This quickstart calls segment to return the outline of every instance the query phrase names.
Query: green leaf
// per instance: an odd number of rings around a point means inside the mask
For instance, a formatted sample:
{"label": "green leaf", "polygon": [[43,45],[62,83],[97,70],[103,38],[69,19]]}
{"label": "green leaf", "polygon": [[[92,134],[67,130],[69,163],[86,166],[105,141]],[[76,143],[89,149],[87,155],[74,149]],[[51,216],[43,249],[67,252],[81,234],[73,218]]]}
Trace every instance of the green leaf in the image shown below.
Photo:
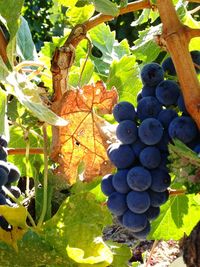
{"label": "green leaf", "polygon": [[[68,253],[68,256],[78,263],[90,264],[94,263],[103,264],[99,266],[108,266],[112,261],[112,253],[102,240],[101,235],[104,226],[111,223],[111,216],[106,207],[101,205],[95,201],[94,195],[90,193],[80,193],[80,194],[71,196],[65,201],[63,203],[54,217],[45,223],[43,228],[44,238],[64,256]],[[60,236],[56,240],[55,236]]]}
{"label": "green leaf", "polygon": [[193,228],[199,220],[200,204],[197,196],[193,194],[189,195],[182,195],[171,197],[165,204],[161,206],[161,211],[160,215],[156,220],[152,222],[152,229],[149,235],[148,234],[148,239],[152,240],[158,240],[162,239],[167,240],[171,239],[178,240],[183,237],[184,233],[189,235]]}
{"label": "green leaf", "polygon": [[119,11],[119,9],[118,9],[116,4],[108,0],[92,0],[92,1],[94,4],[96,11],[100,12],[101,13],[106,15],[110,15],[114,16],[118,15]]}
{"label": "green leaf", "polygon": [[21,60],[36,60],[38,59],[36,50],[33,42],[32,37],[27,21],[22,17],[21,18],[21,23],[17,33],[17,53]]}
{"label": "green leaf", "polygon": [[16,79],[15,73],[11,73],[7,78],[8,82],[14,87],[15,93],[19,101],[27,108],[41,121],[43,121],[49,123],[50,125],[54,125],[61,126],[67,125],[67,121],[59,117],[46,106],[43,103],[41,99],[38,91],[38,87],[34,84],[30,82],[29,82],[22,76],[18,75]]}
{"label": "green leaf", "polygon": [[15,50],[15,44],[16,40],[15,36],[19,27],[20,23],[20,20],[19,20],[22,7],[23,7],[24,1],[25,0],[17,0],[19,1],[12,0],[8,0],[6,1],[0,1],[0,14],[6,21],[6,22],[10,35],[9,41],[7,49],[8,57],[10,61],[10,63],[12,66],[14,61],[13,57]]}
{"label": "green leaf", "polygon": [[159,25],[151,27],[139,32],[139,37],[135,42],[135,44],[131,49],[136,58],[143,61],[143,63],[146,63],[154,61],[158,56],[161,51],[160,47],[157,45],[154,39],[158,33],[159,34],[161,31],[161,24],[159,24]]}
{"label": "green leaf", "polygon": [[176,177],[174,181],[173,182],[172,186],[177,183],[179,183],[186,186],[188,192],[191,193],[198,193],[200,189],[200,180],[199,175],[200,163],[200,159],[197,154],[180,141],[178,140],[174,140],[174,145],[170,144],[169,145],[169,150],[170,154],[169,159],[170,163],[169,166],[171,171],[175,176]]}
{"label": "green leaf", "polygon": [[64,6],[69,7],[74,7],[76,4],[78,0],[57,0],[57,2]]}
{"label": "green leaf", "polygon": [[128,266],[128,262],[131,258],[132,254],[130,248],[126,245],[121,244],[112,242],[110,241],[108,241],[106,242],[111,249],[113,253],[114,258],[112,264],[109,266],[114,267],[126,267]]}
{"label": "green leaf", "polygon": [[115,32],[111,32],[110,27],[104,24],[101,24],[89,31],[89,35],[94,46],[100,50],[102,54],[103,55],[99,58],[93,56],[90,58],[94,61],[95,65],[95,68],[97,73],[106,77],[108,76],[110,65],[111,64],[113,60],[118,60],[125,55],[131,54],[130,53],[129,46],[127,41],[126,39],[120,42],[120,43],[116,40],[115,39]]}
{"label": "green leaf", "polygon": [[[1,249],[0,257],[0,261],[2,266],[8,267],[12,266],[13,267],[28,267],[26,266],[37,267],[45,266],[52,267],[59,267],[63,266],[68,267],[77,267],[77,265],[72,263],[68,257],[62,257],[56,249],[43,239],[38,234],[33,231],[29,230],[24,236],[22,240],[18,242],[18,252],[14,251],[10,246],[6,246],[0,243],[0,251]],[[57,235],[55,238],[59,238]]]}
{"label": "green leaf", "polygon": [[[29,155],[29,165],[28,167],[27,164],[26,159],[24,155],[9,155],[8,157],[8,161],[13,163],[20,169],[21,175],[22,176],[38,177],[37,176],[38,172],[41,171],[40,169],[43,164],[43,160],[42,155],[37,154],[35,155]],[[22,134],[24,134],[21,128],[19,127],[12,126],[11,128],[10,126],[10,136],[9,147],[12,148],[26,148],[26,144]],[[35,133],[38,135],[34,135],[34,131],[30,133],[29,132],[28,139],[29,137],[30,147],[32,148],[43,147],[43,140],[37,137],[39,136],[38,131]],[[29,173],[27,173],[27,166],[29,170]]]}
{"label": "green leaf", "polygon": [[140,90],[142,86],[141,81],[139,77],[139,69],[137,64],[135,60],[135,56],[133,55],[131,56],[126,56],[122,57],[119,61],[115,60],[113,62],[110,67],[110,71],[109,76],[107,81],[107,85],[108,89],[111,89],[113,85],[114,86],[115,86],[118,92],[120,99],[120,101],[125,100],[126,100],[136,105],[136,100],[138,91]]}
{"label": "green leaf", "polygon": [[9,139],[9,134],[8,127],[9,129],[8,124],[6,112],[7,110],[7,97],[6,92],[1,89],[0,90],[0,123],[1,121],[0,126],[0,135],[4,135],[8,141]]}
{"label": "green leaf", "polygon": [[27,210],[26,208],[22,206],[18,207],[10,207],[5,205],[1,205],[0,208],[0,213],[12,226],[16,226],[25,229],[28,227],[26,223],[27,215]]}
{"label": "green leaf", "polygon": [[95,10],[93,5],[86,5],[82,7],[71,7],[67,10],[66,15],[69,19],[69,23],[73,26],[80,24],[88,20],[93,14]]}

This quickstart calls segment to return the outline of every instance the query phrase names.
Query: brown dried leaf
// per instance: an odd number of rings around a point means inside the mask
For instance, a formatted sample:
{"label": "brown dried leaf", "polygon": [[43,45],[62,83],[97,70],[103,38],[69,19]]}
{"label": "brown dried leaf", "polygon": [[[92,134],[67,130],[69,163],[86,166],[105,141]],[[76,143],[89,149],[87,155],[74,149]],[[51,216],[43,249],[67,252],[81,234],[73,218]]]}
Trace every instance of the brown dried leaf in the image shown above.
{"label": "brown dried leaf", "polygon": [[59,163],[59,167],[57,169],[57,173],[64,175],[68,183],[71,184],[75,183],[78,172],[78,167],[82,162],[84,165],[83,179],[90,182],[94,177],[102,175],[111,171],[113,167],[107,156],[106,150],[109,144],[110,136],[104,131],[102,126],[107,123],[97,114],[102,114],[111,113],[113,106],[117,103],[118,97],[116,90],[114,89],[107,91],[103,83],[99,81],[94,85],[86,85],[78,90],[70,90],[65,93],[60,101],[54,103],[52,108],[54,112],[69,122],[67,126],[59,127],[53,126],[53,137],[52,142],[51,157],[55,162]]}

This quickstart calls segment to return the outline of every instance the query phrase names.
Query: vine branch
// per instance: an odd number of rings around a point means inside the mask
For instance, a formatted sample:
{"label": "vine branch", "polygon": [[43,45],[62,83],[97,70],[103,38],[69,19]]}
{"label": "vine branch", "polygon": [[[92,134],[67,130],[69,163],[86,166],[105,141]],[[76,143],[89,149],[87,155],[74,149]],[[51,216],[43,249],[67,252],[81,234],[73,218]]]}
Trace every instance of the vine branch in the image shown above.
{"label": "vine branch", "polygon": [[163,31],[161,37],[163,38],[163,42],[172,58],[177,74],[183,95],[186,107],[189,113],[193,118],[197,124],[197,125],[200,130],[200,109],[199,111],[200,103],[200,85],[198,80],[193,62],[189,50],[189,43],[192,38],[198,36],[200,31],[197,29],[191,29],[182,24],[178,17],[174,6],[171,0],[157,0],[157,6],[163,26]]}

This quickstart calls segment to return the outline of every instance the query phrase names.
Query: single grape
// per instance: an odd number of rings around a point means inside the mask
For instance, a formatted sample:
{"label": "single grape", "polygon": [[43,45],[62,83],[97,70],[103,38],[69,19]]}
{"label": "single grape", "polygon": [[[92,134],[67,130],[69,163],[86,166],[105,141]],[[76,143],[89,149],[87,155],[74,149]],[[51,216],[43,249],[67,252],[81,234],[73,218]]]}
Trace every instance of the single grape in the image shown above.
{"label": "single grape", "polygon": [[8,177],[8,182],[11,183],[18,181],[20,178],[20,172],[18,168],[13,164],[9,162],[8,161],[9,168],[10,166],[10,171]]}
{"label": "single grape", "polygon": [[117,216],[121,216],[127,209],[126,198],[126,194],[122,194],[118,192],[113,192],[108,198],[107,205],[109,209],[113,214]]}
{"label": "single grape", "polygon": [[162,125],[157,119],[153,118],[147,118],[149,119],[145,119],[140,125],[138,130],[138,134],[141,141],[147,145],[154,145],[160,142],[161,139],[163,134],[163,129]]}
{"label": "single grape", "polygon": [[0,160],[2,161],[6,161],[7,160],[7,156],[8,154],[6,148],[2,146],[0,146]]}
{"label": "single grape", "polygon": [[142,121],[147,118],[156,118],[162,109],[162,106],[156,98],[152,96],[148,96],[143,98],[138,102],[137,110],[137,114],[138,118]]}
{"label": "single grape", "polygon": [[194,121],[188,116],[180,116],[182,117],[178,117],[172,120],[169,126],[169,130],[168,128],[169,134],[172,139],[175,138],[179,139],[181,141],[186,144],[192,141],[196,136],[198,132],[197,127]]}
{"label": "single grape", "polygon": [[137,100],[136,98],[137,102],[138,103],[142,98],[142,91],[143,90],[139,91],[137,95]]}
{"label": "single grape", "polygon": [[115,105],[113,109],[113,115],[116,121],[119,122],[123,121],[124,120],[135,120],[136,116],[136,114],[134,106],[130,103],[126,101],[122,101]]}
{"label": "single grape", "polygon": [[149,169],[153,169],[158,167],[161,161],[161,155],[159,149],[153,146],[149,147],[147,147],[142,150],[139,156],[140,162],[143,166]]}
{"label": "single grape", "polygon": [[141,166],[136,166],[132,168],[131,168],[128,173],[127,176],[127,182],[129,186],[132,190],[139,191],[144,191],[150,187],[151,183],[151,175],[149,171],[143,167]]}
{"label": "single grape", "polygon": [[9,231],[9,225],[5,218],[2,216],[0,216],[0,228],[1,228],[6,231]]}
{"label": "single grape", "polygon": [[147,225],[146,226],[142,231],[136,232],[132,231],[134,232],[134,236],[137,238],[141,240],[145,240],[150,232],[151,228],[149,221],[147,221]]}
{"label": "single grape", "polygon": [[124,213],[123,218],[123,225],[128,228],[135,232],[140,231],[141,231],[147,226],[148,222],[146,215],[144,213],[142,214],[138,214],[131,212],[133,211],[128,210]]}
{"label": "single grape", "polygon": [[164,80],[164,72],[162,68],[159,64],[155,63],[151,63],[144,65],[144,66],[141,71],[141,79],[143,84],[149,86],[155,86],[163,80]]}
{"label": "single grape", "polygon": [[165,129],[167,129],[170,123],[174,118],[178,116],[178,115],[175,110],[169,109],[163,109],[158,115],[157,119],[159,120]]}
{"label": "single grape", "polygon": [[163,152],[165,153],[161,153],[161,162],[159,166],[159,169],[164,170],[162,171],[168,172],[169,170],[167,166],[169,164],[169,160],[168,159],[169,153]]}
{"label": "single grape", "polygon": [[125,194],[129,192],[131,190],[127,182],[127,174],[129,171],[129,169],[121,169],[123,170],[118,170],[114,175],[112,181],[113,186],[117,192]]}
{"label": "single grape", "polygon": [[123,144],[111,144],[111,145],[108,149],[107,153],[109,158],[114,165],[119,169],[123,169],[128,168],[133,164],[136,158],[136,157],[133,150],[132,151],[131,146]]}
{"label": "single grape", "polygon": [[8,174],[5,169],[1,166],[0,167],[0,187],[6,184],[8,180]]}
{"label": "single grape", "polygon": [[155,87],[149,86],[144,85],[141,92],[142,97],[153,96],[155,96]]}
{"label": "single grape", "polygon": [[169,187],[171,182],[171,178],[169,174],[163,170],[162,170],[158,168],[158,169],[151,170],[152,181],[150,189],[151,188],[153,191],[158,192],[164,192]]}
{"label": "single grape", "polygon": [[5,170],[8,175],[10,171],[9,163],[2,160],[0,160],[0,168],[1,168]]}
{"label": "single grape", "polygon": [[146,192],[144,192],[132,191],[128,193],[126,199],[127,205],[130,210],[135,213],[141,214],[145,212],[150,206],[150,198],[148,193]]}
{"label": "single grape", "polygon": [[154,207],[158,207],[162,205],[168,200],[169,196],[169,192],[167,190],[163,192],[156,192],[152,190],[148,190],[149,196],[150,196],[150,200],[151,204],[150,205]]}
{"label": "single grape", "polygon": [[121,122],[120,122],[117,127],[116,130],[116,135],[119,140],[124,144],[130,144],[135,142],[137,138],[137,127],[136,123],[130,120],[125,120]]}
{"label": "single grape", "polygon": [[152,221],[150,220],[154,220],[159,216],[160,212],[160,207],[156,207],[150,206],[149,208],[145,213],[148,219],[148,220]]}
{"label": "single grape", "polygon": [[160,103],[166,106],[175,105],[180,94],[180,89],[178,85],[175,81],[167,80],[165,80],[158,84],[158,85],[156,88],[156,96]]}
{"label": "single grape", "polygon": [[115,190],[112,184],[113,175],[112,174],[108,174],[104,176],[101,181],[101,191],[107,196],[111,195],[114,191],[115,193]]}
{"label": "single grape", "polygon": [[0,205],[6,205],[7,203],[6,198],[1,192],[0,194]]}
{"label": "single grape", "polygon": [[194,150],[193,148],[194,152],[196,152],[198,155],[200,152],[200,144],[197,144],[194,148]]}
{"label": "single grape", "polygon": [[1,136],[0,139],[0,146],[3,146],[1,147],[7,148],[8,143],[5,137],[6,136]]}
{"label": "single grape", "polygon": [[171,57],[169,57],[165,59],[162,64],[162,67],[164,71],[165,72],[169,75],[174,76],[176,76],[176,71]]}
{"label": "single grape", "polygon": [[140,152],[147,146],[139,140],[141,139],[137,139],[136,142],[135,141],[132,145],[131,143],[131,148],[132,148],[137,158],[138,157],[139,157]]}
{"label": "single grape", "polygon": [[180,111],[182,111],[186,116],[188,113],[188,112],[185,105],[184,99],[182,94],[179,95],[181,96],[179,96],[177,101],[177,105]]}
{"label": "single grape", "polygon": [[171,144],[172,139],[171,139],[167,130],[164,130],[163,133],[162,140],[161,138],[160,142],[155,146],[163,152],[164,150],[164,152],[168,152],[168,146],[170,142]]}
{"label": "single grape", "polygon": [[197,73],[200,73],[200,51],[196,50],[194,50],[190,52],[193,62],[197,65],[199,66],[195,66],[195,69]]}
{"label": "single grape", "polygon": [[14,197],[18,199],[21,195],[21,190],[16,186],[11,186],[10,191],[14,196]]}

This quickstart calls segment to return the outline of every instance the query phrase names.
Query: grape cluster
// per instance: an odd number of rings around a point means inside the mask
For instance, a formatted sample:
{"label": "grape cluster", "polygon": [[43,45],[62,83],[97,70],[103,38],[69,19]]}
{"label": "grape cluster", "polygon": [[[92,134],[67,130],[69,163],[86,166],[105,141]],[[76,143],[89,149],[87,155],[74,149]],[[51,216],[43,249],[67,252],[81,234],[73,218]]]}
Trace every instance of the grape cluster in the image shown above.
{"label": "grape cluster", "polygon": [[[11,199],[7,196],[2,187],[4,186],[6,188],[17,198],[19,198],[21,194],[21,193],[20,189],[16,186],[12,184],[15,183],[19,180],[20,176],[20,172],[18,168],[16,166],[9,162],[7,162],[7,142],[3,136],[0,136],[0,205],[6,205],[13,206]],[[11,227],[2,215],[0,215],[0,227],[4,229],[5,230],[9,230]]]}
{"label": "grape cluster", "polygon": [[169,196],[168,187],[170,186],[171,180],[167,166],[168,162],[168,144],[172,142],[175,137],[180,140],[198,153],[200,152],[200,136],[196,125],[192,118],[187,113],[178,83],[172,80],[164,79],[165,70],[171,73],[173,69],[171,65],[169,70],[168,62],[173,65],[172,60],[167,59],[161,66],[156,63],[150,63],[145,65],[141,71],[141,78],[143,87],[137,98],[138,103],[137,109],[130,103],[126,101],[121,102],[115,105],[113,112],[114,117],[118,124],[116,128],[116,134],[118,142],[110,145],[107,151],[108,157],[117,169],[116,173],[104,176],[101,183],[102,192],[108,197],[107,205],[112,214],[117,217],[119,223],[131,230],[138,239],[145,239],[150,231],[150,222],[158,217],[160,212],[160,206],[166,202]]}

